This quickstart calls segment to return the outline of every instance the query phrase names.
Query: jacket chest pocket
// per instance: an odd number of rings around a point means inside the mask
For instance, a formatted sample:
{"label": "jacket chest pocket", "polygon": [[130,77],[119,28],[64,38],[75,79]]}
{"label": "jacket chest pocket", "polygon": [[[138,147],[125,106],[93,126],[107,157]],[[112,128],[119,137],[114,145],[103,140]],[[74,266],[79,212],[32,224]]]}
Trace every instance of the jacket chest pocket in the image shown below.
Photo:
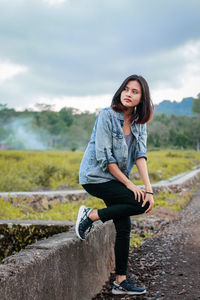
{"label": "jacket chest pocket", "polygon": [[116,131],[112,131],[113,146],[114,150],[116,149],[120,149],[122,145],[123,141],[123,136],[120,132]]}

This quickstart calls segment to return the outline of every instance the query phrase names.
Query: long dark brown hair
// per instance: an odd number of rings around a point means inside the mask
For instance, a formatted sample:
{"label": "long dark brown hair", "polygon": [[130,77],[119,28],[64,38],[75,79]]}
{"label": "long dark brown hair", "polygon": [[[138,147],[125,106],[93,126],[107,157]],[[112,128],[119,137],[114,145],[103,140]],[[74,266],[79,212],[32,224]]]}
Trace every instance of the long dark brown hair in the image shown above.
{"label": "long dark brown hair", "polygon": [[136,75],[131,75],[125,79],[119,88],[114,95],[112,100],[111,107],[117,112],[121,112],[127,110],[127,108],[122,104],[120,99],[121,93],[125,88],[128,83],[128,82],[133,80],[138,82],[140,84],[142,92],[140,103],[135,107],[135,110],[133,110],[132,118],[131,122],[132,121],[136,118],[136,123],[140,124],[144,124],[151,120],[154,110],[154,106],[152,101],[150,95],[149,87],[146,81],[142,76]]}

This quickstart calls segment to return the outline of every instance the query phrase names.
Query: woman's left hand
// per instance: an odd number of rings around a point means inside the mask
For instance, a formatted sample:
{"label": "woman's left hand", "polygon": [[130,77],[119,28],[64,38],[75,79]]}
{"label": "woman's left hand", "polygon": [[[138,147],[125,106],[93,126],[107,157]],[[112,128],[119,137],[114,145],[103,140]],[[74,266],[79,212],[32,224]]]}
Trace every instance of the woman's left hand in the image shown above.
{"label": "woman's left hand", "polygon": [[145,206],[147,202],[149,202],[149,206],[147,210],[144,212],[146,213],[150,212],[152,210],[154,203],[153,195],[145,193],[145,198],[143,202],[142,207],[144,207]]}

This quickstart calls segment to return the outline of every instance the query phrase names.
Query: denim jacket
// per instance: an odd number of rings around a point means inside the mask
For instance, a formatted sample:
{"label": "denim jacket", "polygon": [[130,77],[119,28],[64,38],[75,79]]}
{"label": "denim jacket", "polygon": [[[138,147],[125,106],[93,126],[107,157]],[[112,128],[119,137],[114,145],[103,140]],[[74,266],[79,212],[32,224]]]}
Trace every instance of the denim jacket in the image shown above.
{"label": "denim jacket", "polygon": [[117,163],[121,171],[128,177],[137,158],[143,157],[147,159],[146,152],[146,141],[147,137],[146,130],[146,124],[136,124],[135,119],[131,125],[131,131],[135,138],[134,139],[131,146],[131,163],[128,170],[128,147],[125,140],[122,128],[124,123],[123,112],[119,113],[114,111],[111,107],[105,107],[99,114],[96,120],[91,137],[82,159],[79,172],[79,184],[100,183],[112,180],[118,180],[108,171],[108,163]]}

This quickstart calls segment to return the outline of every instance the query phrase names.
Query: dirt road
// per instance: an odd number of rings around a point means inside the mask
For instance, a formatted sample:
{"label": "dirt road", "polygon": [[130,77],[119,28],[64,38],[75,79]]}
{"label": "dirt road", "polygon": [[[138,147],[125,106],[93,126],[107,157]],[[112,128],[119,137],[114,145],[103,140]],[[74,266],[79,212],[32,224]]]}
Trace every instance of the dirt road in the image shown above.
{"label": "dirt road", "polygon": [[129,269],[128,273],[129,277],[135,278],[136,283],[141,286],[145,285],[148,291],[145,296],[138,296],[134,297],[126,296],[121,297],[117,296],[114,297],[110,292],[112,286],[113,276],[111,276],[110,280],[99,295],[94,299],[123,299],[174,300],[178,299],[183,300],[195,300],[200,299],[200,187],[188,205],[180,212],[180,218],[166,226],[164,230],[155,235],[153,238],[146,240],[142,246],[132,251],[129,260]]}

